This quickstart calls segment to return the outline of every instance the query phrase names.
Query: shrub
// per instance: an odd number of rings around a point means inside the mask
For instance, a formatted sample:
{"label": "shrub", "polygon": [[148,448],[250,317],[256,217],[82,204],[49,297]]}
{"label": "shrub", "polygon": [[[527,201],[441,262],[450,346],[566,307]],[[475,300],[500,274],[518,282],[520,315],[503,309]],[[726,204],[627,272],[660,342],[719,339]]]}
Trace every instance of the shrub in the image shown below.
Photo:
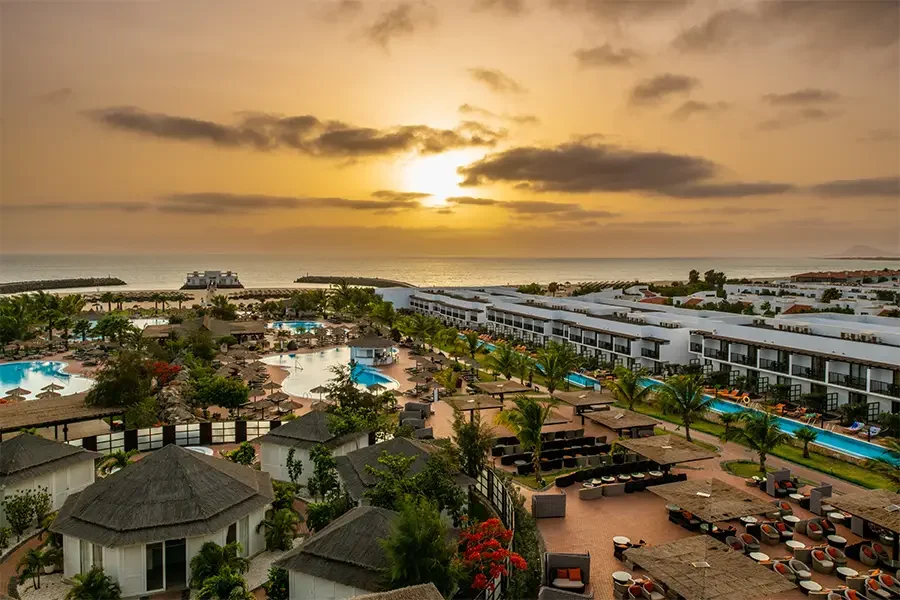
{"label": "shrub", "polygon": [[10,545],[10,539],[12,532],[11,528],[5,527],[0,527],[0,554]]}
{"label": "shrub", "polygon": [[35,522],[35,514],[32,499],[33,494],[31,490],[23,490],[5,498],[3,502],[6,517],[10,527],[17,537],[17,542],[21,540],[21,535],[26,532],[31,525]]}
{"label": "shrub", "polygon": [[249,466],[253,463],[256,457],[256,449],[248,442],[241,442],[241,444],[234,450],[224,453],[226,458],[236,463]]}
{"label": "shrub", "polygon": [[276,567],[270,567],[268,574],[268,579],[263,585],[268,600],[289,600],[288,573],[286,570]]}
{"label": "shrub", "polygon": [[52,511],[52,499],[47,488],[46,487],[42,487],[32,491],[31,499],[33,503],[33,509],[36,522],[39,524],[43,523],[46,518]]}
{"label": "shrub", "polygon": [[287,346],[287,350],[290,351],[294,351],[298,350],[299,347],[296,341],[292,340],[288,342]]}

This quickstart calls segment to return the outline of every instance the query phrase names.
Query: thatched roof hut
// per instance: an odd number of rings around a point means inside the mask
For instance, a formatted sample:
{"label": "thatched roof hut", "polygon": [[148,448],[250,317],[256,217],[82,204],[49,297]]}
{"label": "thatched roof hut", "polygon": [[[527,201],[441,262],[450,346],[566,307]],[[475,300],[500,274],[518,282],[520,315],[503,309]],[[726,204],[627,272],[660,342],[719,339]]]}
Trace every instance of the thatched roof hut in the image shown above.
{"label": "thatched roof hut", "polygon": [[287,422],[272,430],[256,440],[260,443],[269,443],[281,446],[309,449],[316,445],[321,444],[330,447],[336,447],[348,440],[360,436],[359,432],[343,436],[337,436],[331,432],[329,425],[329,414],[321,411],[313,411]]}
{"label": "thatched roof hut", "polygon": [[352,597],[350,600],[445,600],[433,583],[428,583],[401,588],[386,592],[375,593]]}
{"label": "thatched roof hut", "polygon": [[828,503],[839,509],[896,533],[900,533],[900,494],[884,489],[872,489],[828,498]]}
{"label": "thatched roof hut", "polygon": [[713,478],[708,480],[689,480],[649,487],[649,491],[693,514],[703,521],[710,522],[727,521],[745,516],[769,513],[772,508],[771,503],[721,480]]}
{"label": "thatched roof hut", "polygon": [[100,457],[98,453],[85,450],[79,447],[47,439],[36,435],[22,433],[16,436],[0,443],[0,488],[38,477],[65,468],[83,461],[92,461]]}
{"label": "thatched roof hut", "polygon": [[716,453],[704,449],[678,436],[670,434],[618,441],[620,445],[662,466],[672,465],[695,461],[711,459],[716,457]]}

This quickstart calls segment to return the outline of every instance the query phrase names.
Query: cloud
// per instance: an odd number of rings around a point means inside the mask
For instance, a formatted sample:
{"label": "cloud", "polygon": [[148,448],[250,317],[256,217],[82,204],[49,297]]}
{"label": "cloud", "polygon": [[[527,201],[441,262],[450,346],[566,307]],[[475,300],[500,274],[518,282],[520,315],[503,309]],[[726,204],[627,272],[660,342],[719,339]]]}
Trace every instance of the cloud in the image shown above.
{"label": "cloud", "polygon": [[757,128],[762,131],[773,131],[780,130],[812,122],[818,122],[836,118],[844,114],[839,110],[828,110],[816,107],[808,107],[795,110],[782,112],[779,117],[767,119],[758,124]]}
{"label": "cloud", "polygon": [[894,176],[870,178],[831,181],[811,186],[809,190],[814,193],[827,197],[838,198],[871,197],[880,197],[900,199],[900,177]]}
{"label": "cloud", "polygon": [[477,122],[467,121],[454,129],[437,129],[423,125],[406,125],[381,129],[354,126],[338,121],[323,121],[312,115],[284,116],[259,113],[244,113],[236,124],[227,124],[159,113],[148,112],[136,107],[113,107],[88,111],[86,115],[93,120],[110,128],[163,139],[207,143],[222,147],[241,147],[261,151],[280,149],[290,149],[307,155],[333,157],[359,157],[397,154],[412,151],[422,154],[434,154],[454,149],[477,146],[493,146],[506,135],[505,130],[495,130]]}
{"label": "cloud", "polygon": [[551,5],[558,10],[579,15],[585,14],[601,22],[616,22],[626,20],[639,20],[660,17],[665,17],[682,10],[691,3],[691,0],[551,0]]}
{"label": "cloud", "polygon": [[290,209],[317,209],[326,208],[359,211],[389,211],[421,208],[421,204],[414,198],[392,197],[376,200],[357,200],[338,197],[309,197],[275,196],[260,194],[237,194],[214,192],[168,194],[163,197],[157,207],[162,212],[188,214],[235,214]]}
{"label": "cloud", "polygon": [[768,45],[775,39],[788,39],[819,53],[833,53],[849,49],[876,49],[896,46],[900,35],[900,4],[890,0],[840,0],[829,2],[817,0],[768,0],[755,4],[754,8],[726,9],[714,12],[701,23],[685,30],[672,41],[675,47],[686,52],[713,52],[733,49],[737,45]]}
{"label": "cloud", "polygon": [[510,77],[498,70],[485,68],[469,68],[468,73],[473,79],[488,86],[493,91],[499,93],[508,93],[521,94],[528,91],[514,79]]}
{"label": "cloud", "polygon": [[682,120],[687,120],[692,116],[698,114],[717,114],[730,108],[730,104],[722,101],[716,102],[710,102],[691,100],[686,101],[671,114],[672,118]]}
{"label": "cloud", "polygon": [[634,87],[631,93],[631,103],[637,105],[655,104],[665,100],[674,95],[686,94],[699,87],[700,81],[693,77],[682,75],[667,73],[642,80]]}
{"label": "cloud", "polygon": [[643,58],[643,54],[633,49],[627,48],[614,49],[608,42],[600,46],[580,49],[573,53],[581,67],[624,67],[631,66],[636,62]]}
{"label": "cloud", "polygon": [[446,203],[461,206],[488,206],[502,209],[514,214],[522,216],[533,215],[550,215],[560,219],[587,219],[592,218],[601,219],[614,218],[621,215],[607,210],[585,209],[581,204],[568,202],[532,201],[498,201],[493,199],[464,196],[459,197],[450,197],[446,199]]}
{"label": "cloud", "polygon": [[64,104],[71,100],[74,94],[74,90],[69,87],[62,87],[37,96],[36,100],[41,103],[55,105],[59,105]]}
{"label": "cloud", "polygon": [[737,198],[782,194],[794,190],[796,186],[784,183],[764,182],[732,182],[734,183],[684,185],[680,186],[674,186],[659,191],[663,195],[676,198],[693,199],[716,198],[720,199]]}
{"label": "cloud", "polygon": [[379,16],[374,23],[366,29],[366,36],[373,42],[385,48],[396,38],[411,36],[423,27],[432,27],[436,19],[432,6],[425,2],[401,2],[391,9],[386,11]]}
{"label": "cloud", "polygon": [[372,197],[384,200],[403,201],[408,201],[424,199],[432,196],[432,194],[427,193],[386,190],[379,190],[372,193]]}
{"label": "cloud", "polygon": [[502,120],[521,125],[535,125],[540,123],[540,119],[536,116],[527,114],[517,115],[498,114],[486,109],[466,103],[459,106],[458,111],[463,114],[475,115],[482,118]]}
{"label": "cloud", "polygon": [[460,205],[483,206],[491,206],[499,204],[500,202],[492,199],[466,196],[458,196],[456,197],[449,197],[445,199],[447,203]]}
{"label": "cloud", "polygon": [[828,90],[815,88],[806,88],[787,93],[770,93],[762,96],[762,100],[769,104],[777,106],[805,106],[811,104],[831,103],[840,99],[840,94],[832,90]]}
{"label": "cloud", "polygon": [[362,0],[339,0],[341,1],[328,3],[321,7],[317,6],[318,10],[318,16],[324,20],[331,22],[336,22],[349,21],[355,19],[363,11],[364,5]]}
{"label": "cloud", "polygon": [[144,202],[76,202],[41,202],[17,204],[4,204],[0,206],[4,211],[27,212],[84,211],[122,212],[129,213],[142,212],[152,208],[151,204]]}
{"label": "cloud", "polygon": [[515,16],[522,14],[525,10],[525,0],[475,0],[473,3],[473,9],[477,11],[494,11]]}
{"label": "cloud", "polygon": [[893,129],[882,128],[880,129],[873,129],[867,132],[856,140],[862,142],[881,143],[891,143],[895,144],[900,141],[900,131]]}

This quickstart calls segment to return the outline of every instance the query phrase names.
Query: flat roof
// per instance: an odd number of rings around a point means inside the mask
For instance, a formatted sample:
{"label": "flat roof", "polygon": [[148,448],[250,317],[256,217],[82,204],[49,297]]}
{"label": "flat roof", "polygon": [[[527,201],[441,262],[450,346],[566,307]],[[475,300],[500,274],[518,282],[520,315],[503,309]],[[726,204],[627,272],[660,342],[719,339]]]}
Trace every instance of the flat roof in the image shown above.
{"label": "flat roof", "polygon": [[900,494],[882,489],[873,489],[828,498],[828,503],[837,508],[896,533],[900,533]]}
{"label": "flat roof", "polygon": [[459,395],[446,397],[442,400],[456,410],[467,411],[477,410],[502,409],[504,405],[502,401],[486,394],[478,394],[465,396]]}
{"label": "flat roof", "polygon": [[120,407],[115,408],[85,405],[84,400],[87,393],[82,393],[49,400],[26,401],[14,404],[0,405],[0,434],[19,430],[23,428],[40,427],[46,427],[97,419],[110,416],[123,415],[124,409]]}
{"label": "flat roof", "polygon": [[642,438],[623,440],[617,442],[622,446],[660,465],[671,465],[714,458],[718,455],[702,448],[676,435],[668,434]]}
{"label": "flat roof", "polygon": [[693,514],[702,520],[711,523],[736,519],[744,516],[762,514],[771,511],[772,506],[770,502],[716,478],[706,480],[694,479],[649,487],[649,491]]}
{"label": "flat roof", "polygon": [[508,394],[514,394],[530,392],[532,388],[508,379],[507,381],[481,382],[476,382],[473,386],[487,394],[491,395]]}
{"label": "flat roof", "polygon": [[560,401],[571,406],[578,407],[614,404],[615,400],[612,394],[594,390],[582,390],[578,391],[554,391],[551,396]]}
{"label": "flat roof", "polygon": [[642,414],[625,409],[611,410],[585,414],[584,417],[594,422],[616,431],[634,428],[649,427],[657,425],[658,421]]}

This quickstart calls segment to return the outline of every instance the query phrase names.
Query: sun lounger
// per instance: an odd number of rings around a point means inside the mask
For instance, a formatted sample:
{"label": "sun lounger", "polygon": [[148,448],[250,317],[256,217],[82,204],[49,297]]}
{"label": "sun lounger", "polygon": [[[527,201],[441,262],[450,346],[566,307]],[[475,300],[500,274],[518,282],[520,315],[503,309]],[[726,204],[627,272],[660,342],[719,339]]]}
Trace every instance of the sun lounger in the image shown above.
{"label": "sun lounger", "polygon": [[858,436],[862,438],[872,438],[876,437],[880,434],[881,428],[876,426],[872,426],[866,431],[862,431],[858,433]]}
{"label": "sun lounger", "polygon": [[831,561],[825,551],[820,549],[816,549],[811,553],[812,565],[814,571],[825,574],[831,573],[834,569],[835,565],[833,561]]}
{"label": "sun lounger", "polygon": [[859,422],[854,422],[850,427],[846,427],[845,426],[844,431],[850,433],[857,433],[863,428],[864,424]]}

